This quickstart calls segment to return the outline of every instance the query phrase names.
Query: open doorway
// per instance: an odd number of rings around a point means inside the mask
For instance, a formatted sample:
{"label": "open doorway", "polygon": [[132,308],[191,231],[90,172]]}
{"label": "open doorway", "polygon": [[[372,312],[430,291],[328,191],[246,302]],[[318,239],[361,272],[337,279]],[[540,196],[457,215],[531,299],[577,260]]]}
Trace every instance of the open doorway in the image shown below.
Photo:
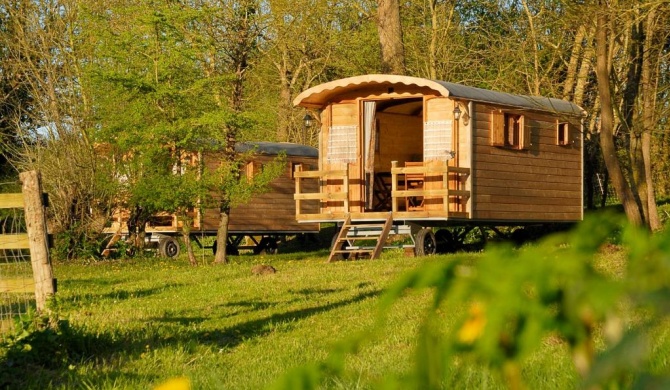
{"label": "open doorway", "polygon": [[412,98],[402,98],[368,101],[363,102],[363,149],[364,161],[363,166],[365,181],[366,211],[391,211],[391,162],[396,161],[401,168],[413,162],[418,163],[423,162],[423,113],[424,109],[422,96]]}

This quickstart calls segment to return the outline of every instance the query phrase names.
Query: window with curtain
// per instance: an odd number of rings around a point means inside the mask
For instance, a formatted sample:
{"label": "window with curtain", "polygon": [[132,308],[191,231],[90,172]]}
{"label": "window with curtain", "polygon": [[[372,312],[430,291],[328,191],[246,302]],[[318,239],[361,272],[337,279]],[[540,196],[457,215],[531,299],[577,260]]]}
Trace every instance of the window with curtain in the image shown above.
{"label": "window with curtain", "polygon": [[449,121],[430,121],[424,123],[424,161],[437,160],[446,161],[453,158],[452,132],[452,121],[448,120]]}
{"label": "window with curtain", "polygon": [[357,132],[358,126],[354,125],[347,126],[331,126],[329,130],[327,154],[327,161],[333,163],[351,163],[356,162],[357,153]]}

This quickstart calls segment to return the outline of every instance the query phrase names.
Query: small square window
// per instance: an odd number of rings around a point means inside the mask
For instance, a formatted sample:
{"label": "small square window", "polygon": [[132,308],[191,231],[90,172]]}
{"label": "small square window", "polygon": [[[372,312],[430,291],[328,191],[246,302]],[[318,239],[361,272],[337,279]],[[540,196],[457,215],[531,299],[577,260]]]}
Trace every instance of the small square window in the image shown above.
{"label": "small square window", "polygon": [[568,122],[557,122],[557,145],[565,146],[570,145],[571,141],[570,136],[570,126]]}
{"label": "small square window", "polygon": [[520,114],[510,113],[497,110],[492,112],[491,129],[491,144],[495,146],[504,147],[512,149],[528,149],[530,146],[530,133],[529,128],[525,125],[524,116]]}

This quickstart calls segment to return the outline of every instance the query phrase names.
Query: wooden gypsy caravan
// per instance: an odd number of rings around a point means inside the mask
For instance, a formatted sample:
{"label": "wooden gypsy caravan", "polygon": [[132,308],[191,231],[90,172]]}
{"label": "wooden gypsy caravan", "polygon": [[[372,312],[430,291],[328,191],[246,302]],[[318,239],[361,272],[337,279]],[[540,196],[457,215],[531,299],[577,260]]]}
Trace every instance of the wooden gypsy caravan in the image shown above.
{"label": "wooden gypsy caravan", "polygon": [[[417,255],[434,253],[436,246],[435,227],[513,225],[580,221],[583,215],[582,174],[583,166],[582,109],[568,101],[498,92],[452,83],[405,76],[372,74],[332,81],[307,89],[294,99],[294,105],[303,107],[320,117],[319,170],[308,171],[299,166],[296,173],[296,219],[301,222],[337,222],[342,228],[333,240],[331,259],[354,253],[366,253],[374,258],[378,255],[389,232],[411,234]],[[302,187],[313,181],[319,182],[318,191],[312,193]],[[368,237],[374,242],[369,246],[352,244]],[[438,240],[447,230],[437,230]],[[317,204],[318,212],[307,210]]]}
{"label": "wooden gypsy caravan", "polygon": [[[251,249],[256,253],[266,252],[273,253],[277,250],[279,242],[289,236],[319,232],[319,223],[298,223],[295,218],[295,203],[293,198],[295,185],[293,175],[296,165],[315,170],[318,166],[318,149],[309,146],[290,143],[260,142],[250,142],[236,144],[236,152],[250,155],[242,172],[248,177],[252,177],[265,164],[271,161],[281,154],[286,156],[286,166],[283,174],[272,181],[267,192],[254,195],[249,202],[233,208],[230,213],[229,223],[228,254],[238,254],[240,249]],[[152,216],[145,227],[146,241],[156,246],[162,256],[171,257],[179,256],[180,248],[178,238],[182,233],[182,222],[174,215],[166,213]],[[219,208],[193,210],[193,224],[191,228],[191,237],[197,244],[202,245],[200,239],[205,236],[216,236],[220,218]],[[127,236],[129,211],[125,210],[118,210],[113,217],[112,224],[103,231],[113,236],[103,253],[104,256],[118,240]],[[203,162],[209,169],[216,169],[220,163],[220,157],[215,154],[206,154],[203,158]],[[192,163],[197,163],[197,155],[194,154]],[[316,184],[312,184],[311,190],[316,190]],[[216,252],[216,241],[212,247]]]}

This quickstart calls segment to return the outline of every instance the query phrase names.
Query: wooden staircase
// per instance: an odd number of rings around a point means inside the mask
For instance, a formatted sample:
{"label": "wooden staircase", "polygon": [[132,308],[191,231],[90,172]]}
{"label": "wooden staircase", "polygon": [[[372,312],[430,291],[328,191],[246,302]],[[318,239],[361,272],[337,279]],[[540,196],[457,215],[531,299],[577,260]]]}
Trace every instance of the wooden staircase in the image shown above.
{"label": "wooden staircase", "polygon": [[[386,220],[381,222],[361,221],[352,221],[348,213],[342,226],[333,242],[328,262],[349,258],[364,256],[369,256],[370,259],[375,259],[379,257],[393,225],[392,213],[388,213]],[[366,245],[353,245],[353,243],[362,243]]]}
{"label": "wooden staircase", "polygon": [[121,230],[119,229],[120,230],[115,233],[114,233],[103,249],[102,248],[101,255],[103,257],[109,257],[114,249],[114,246],[120,241],[122,237]]}

